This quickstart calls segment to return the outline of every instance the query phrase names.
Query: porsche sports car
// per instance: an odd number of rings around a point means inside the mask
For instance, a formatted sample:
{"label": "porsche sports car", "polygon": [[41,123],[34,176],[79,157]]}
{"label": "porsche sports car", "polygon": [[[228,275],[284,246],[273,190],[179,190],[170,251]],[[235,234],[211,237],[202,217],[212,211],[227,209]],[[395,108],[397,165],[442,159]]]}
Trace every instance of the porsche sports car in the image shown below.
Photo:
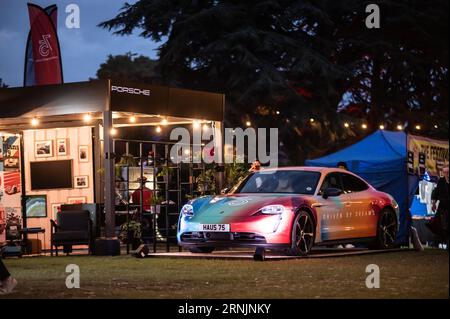
{"label": "porsche sports car", "polygon": [[218,196],[205,196],[192,200],[182,207],[180,214],[177,233],[178,243],[192,252],[210,253],[216,248],[236,246],[262,248],[272,250],[280,250],[292,255],[307,255],[313,245],[328,245],[364,243],[373,248],[389,248],[394,245],[398,227],[399,206],[391,195],[376,190],[355,174],[339,168],[305,167],[285,167],[274,169],[268,169],[251,173],[226,194]]}

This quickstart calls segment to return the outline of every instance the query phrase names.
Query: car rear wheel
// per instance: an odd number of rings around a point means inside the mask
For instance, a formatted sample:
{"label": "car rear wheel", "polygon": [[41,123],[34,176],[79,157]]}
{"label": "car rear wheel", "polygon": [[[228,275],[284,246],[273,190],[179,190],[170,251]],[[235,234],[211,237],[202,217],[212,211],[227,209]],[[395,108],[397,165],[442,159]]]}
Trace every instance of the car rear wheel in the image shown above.
{"label": "car rear wheel", "polygon": [[291,238],[291,247],[289,251],[289,255],[305,256],[309,253],[314,243],[315,237],[315,227],[314,220],[308,212],[304,211],[300,211],[296,216],[292,225]]}
{"label": "car rear wheel", "polygon": [[189,248],[189,251],[192,253],[210,253],[214,251],[215,247],[192,247],[194,248]]}
{"label": "car rear wheel", "polygon": [[374,243],[370,248],[375,249],[388,249],[394,247],[397,234],[398,223],[397,222],[397,217],[395,213],[388,209],[383,209],[380,213],[378,223],[377,231],[377,235],[376,239]]}

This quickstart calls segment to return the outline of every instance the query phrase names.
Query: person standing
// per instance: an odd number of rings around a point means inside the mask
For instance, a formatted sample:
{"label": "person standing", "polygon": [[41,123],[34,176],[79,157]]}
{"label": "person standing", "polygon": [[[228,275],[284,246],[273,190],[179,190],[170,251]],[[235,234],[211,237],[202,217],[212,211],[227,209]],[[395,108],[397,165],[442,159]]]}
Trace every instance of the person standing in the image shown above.
{"label": "person standing", "polygon": [[133,204],[138,205],[142,205],[144,211],[150,211],[151,209],[153,193],[152,190],[147,187],[146,186],[147,179],[144,175],[143,177],[138,179],[138,180],[140,184],[140,188],[135,190],[132,194],[132,196],[131,196]]}
{"label": "person standing", "polygon": [[[439,179],[436,187],[433,191],[432,196],[432,211],[436,213],[435,217],[439,224],[441,232],[445,238],[448,251],[449,237],[449,222],[448,218],[449,202],[449,169],[448,165],[443,168],[443,176]],[[439,205],[437,205],[437,201],[439,201]]]}
{"label": "person standing", "polygon": [[[10,294],[17,285],[17,281],[16,279],[12,277],[0,258],[0,295]],[[4,224],[0,224],[0,234],[2,234],[5,229],[5,225]]]}
{"label": "person standing", "polygon": [[252,164],[249,170],[249,172],[256,172],[260,170],[261,168],[261,164],[259,160],[257,158]]}
{"label": "person standing", "polygon": [[340,161],[339,163],[338,161],[337,168],[343,169],[348,171],[348,167],[346,163],[342,161]]}

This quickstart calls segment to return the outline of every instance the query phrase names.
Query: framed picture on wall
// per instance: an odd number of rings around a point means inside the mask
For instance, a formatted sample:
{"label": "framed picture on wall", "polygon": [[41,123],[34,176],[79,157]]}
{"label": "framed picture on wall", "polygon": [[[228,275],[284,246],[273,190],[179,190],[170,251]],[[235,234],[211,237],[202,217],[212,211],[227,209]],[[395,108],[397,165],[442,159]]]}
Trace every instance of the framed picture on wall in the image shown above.
{"label": "framed picture on wall", "polygon": [[78,148],[78,161],[81,162],[89,162],[89,150],[88,146],[84,145],[80,145]]}
{"label": "framed picture on wall", "polygon": [[89,186],[88,180],[88,176],[87,175],[84,175],[80,176],[75,176],[74,179],[74,187],[77,188],[88,188]]}
{"label": "framed picture on wall", "polygon": [[43,218],[47,217],[47,200],[46,195],[29,195],[31,196],[26,196],[25,203],[26,218]]}
{"label": "framed picture on wall", "polygon": [[53,141],[51,140],[47,140],[43,141],[36,141],[35,144],[35,156],[36,158],[53,157]]}
{"label": "framed picture on wall", "polygon": [[76,197],[68,197],[67,199],[67,203],[70,204],[83,204],[87,202],[87,200],[86,196],[78,196]]}
{"label": "framed picture on wall", "polygon": [[52,216],[51,214],[53,220],[55,220],[57,219],[57,215],[61,210],[61,205],[63,205],[63,203],[54,203],[52,204],[51,205],[51,212]]}
{"label": "framed picture on wall", "polygon": [[57,139],[56,146],[56,152],[58,156],[64,156],[69,155],[68,152],[68,150],[67,139],[63,138],[64,139]]}

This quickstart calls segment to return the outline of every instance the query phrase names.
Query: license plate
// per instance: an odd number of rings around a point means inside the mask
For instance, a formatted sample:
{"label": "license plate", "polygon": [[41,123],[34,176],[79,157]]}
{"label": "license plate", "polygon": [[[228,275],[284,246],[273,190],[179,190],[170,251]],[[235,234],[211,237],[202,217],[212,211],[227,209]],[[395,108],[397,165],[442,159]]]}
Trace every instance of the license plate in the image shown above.
{"label": "license plate", "polygon": [[229,232],[230,230],[230,225],[228,224],[201,224],[200,226],[201,231],[218,232]]}

